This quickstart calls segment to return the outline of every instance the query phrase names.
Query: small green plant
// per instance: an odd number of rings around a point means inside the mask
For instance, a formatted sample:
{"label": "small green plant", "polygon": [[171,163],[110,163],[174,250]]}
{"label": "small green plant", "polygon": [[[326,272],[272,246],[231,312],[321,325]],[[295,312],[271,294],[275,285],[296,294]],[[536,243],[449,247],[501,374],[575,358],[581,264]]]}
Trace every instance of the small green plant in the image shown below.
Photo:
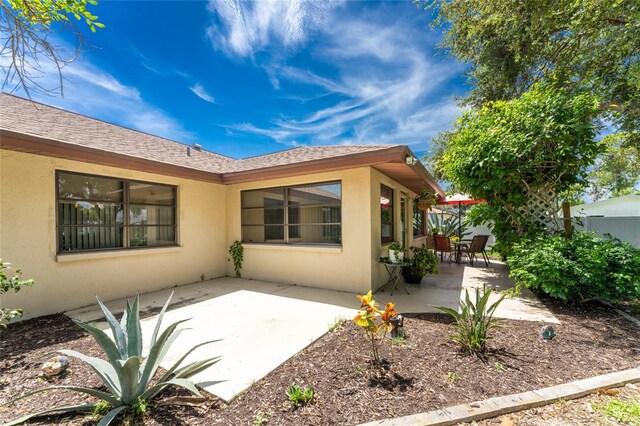
{"label": "small green plant", "polygon": [[483,354],[486,350],[486,344],[489,339],[488,334],[489,330],[500,327],[499,320],[493,318],[495,311],[504,298],[503,294],[493,305],[487,305],[492,291],[486,287],[482,296],[479,288],[475,288],[475,302],[471,302],[468,290],[465,290],[465,300],[459,302],[460,309],[460,313],[453,309],[445,307],[435,307],[439,310],[452,316],[455,320],[454,327],[456,332],[449,338],[461,346],[464,350],[477,355]]}
{"label": "small green plant", "polygon": [[[8,263],[3,263],[1,258],[0,261],[0,300],[2,295],[11,291],[17,293],[22,287],[35,285],[35,281],[31,279],[29,280],[21,280],[22,271],[20,269],[16,269],[12,277],[8,277],[5,270],[11,269]],[[1,308],[0,311],[0,332],[7,327],[6,323],[12,320],[12,319],[23,315],[23,311],[21,309]]]}
{"label": "small green plant", "polygon": [[401,257],[403,258],[406,251],[406,249],[399,244],[400,243],[394,241],[394,242],[390,243],[388,247],[389,253],[389,257],[390,257],[392,261],[401,261]]}
{"label": "small green plant", "polygon": [[229,253],[231,256],[233,261],[235,273],[235,278],[241,278],[241,271],[243,259],[243,255],[244,249],[240,241],[236,240],[229,248]]}
{"label": "small green plant", "polygon": [[495,361],[497,362],[494,362],[493,367],[497,370],[495,371],[501,372],[506,371],[507,368],[505,364],[499,361]]}
{"label": "small green plant", "polygon": [[377,303],[372,296],[372,291],[370,291],[364,296],[357,296],[361,301],[361,306],[354,319],[355,323],[364,329],[365,333],[371,344],[371,349],[373,361],[376,365],[381,365],[381,361],[378,348],[378,335],[392,331],[393,326],[390,319],[399,314],[395,311],[393,303],[387,303],[383,312],[377,308]]}
{"label": "small green plant", "polygon": [[425,211],[430,210],[436,203],[438,199],[438,194],[434,192],[430,192],[425,188],[422,192],[415,197],[414,202],[420,210]]}
{"label": "small green plant", "polygon": [[404,336],[396,336],[391,338],[391,342],[392,346],[401,346],[405,344],[406,342],[406,337]]}
{"label": "small green plant", "polygon": [[179,359],[153,384],[153,379],[164,357],[183,329],[176,329],[184,320],[173,323],[159,334],[163,316],[171,301],[171,295],[160,312],[153,332],[148,353],[142,354],[143,344],[139,311],[139,296],[136,296],[132,304],[128,301],[120,323],[98,298],[98,303],[111,329],[114,339],[110,338],[105,332],[86,323],[74,320],[76,324],[89,333],[96,341],[103,351],[106,359],[89,356],[73,350],[58,350],[62,354],[76,358],[87,363],[100,379],[107,391],[79,386],[50,386],[27,393],[2,405],[6,406],[38,393],[57,390],[66,390],[84,394],[100,399],[97,403],[54,408],[23,416],[4,425],[11,426],[23,423],[37,416],[55,412],[86,411],[100,412],[107,407],[112,408],[101,419],[97,426],[106,426],[125,409],[137,414],[145,413],[149,402],[165,389],[171,386],[181,387],[201,398],[203,397],[189,378],[218,362],[221,357],[215,357],[193,362],[185,366],[180,366],[195,349],[216,341],[203,342],[191,348]]}
{"label": "small green plant", "polygon": [[92,414],[95,416],[103,417],[111,408],[111,406],[108,402],[101,400],[96,403]]}
{"label": "small green plant", "polygon": [[290,401],[295,408],[301,405],[305,405],[313,399],[314,393],[314,388],[311,386],[303,388],[297,385],[293,384],[288,387],[285,393]]}
{"label": "small green plant", "polygon": [[333,322],[328,325],[328,330],[329,332],[333,332],[339,330],[344,324],[347,320],[346,318],[340,316],[335,318]]}
{"label": "small green plant", "polygon": [[454,384],[460,380],[462,378],[455,372],[448,372],[447,375],[447,380],[452,384]]}
{"label": "small green plant", "polygon": [[254,418],[253,423],[254,426],[261,426],[267,424],[268,420],[268,418],[273,414],[270,410],[265,412],[261,411],[255,414]]}
{"label": "small green plant", "polygon": [[593,409],[621,423],[633,425],[640,425],[640,401],[620,400],[622,399],[614,398],[605,403],[592,403]]}

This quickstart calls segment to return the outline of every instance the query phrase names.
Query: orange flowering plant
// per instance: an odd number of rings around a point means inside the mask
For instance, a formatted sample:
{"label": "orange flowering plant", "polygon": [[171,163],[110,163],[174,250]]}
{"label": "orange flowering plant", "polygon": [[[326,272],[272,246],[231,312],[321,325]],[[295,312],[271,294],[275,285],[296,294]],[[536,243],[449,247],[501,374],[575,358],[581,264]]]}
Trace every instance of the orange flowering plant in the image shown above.
{"label": "orange flowering plant", "polygon": [[386,332],[391,332],[393,325],[390,320],[399,314],[395,311],[393,303],[387,303],[383,311],[377,308],[377,303],[372,296],[372,291],[370,291],[364,296],[357,296],[361,301],[361,306],[354,319],[355,323],[364,329],[367,336],[371,342],[372,354],[374,363],[379,365],[381,362],[378,349],[378,335],[382,332],[383,337]]}

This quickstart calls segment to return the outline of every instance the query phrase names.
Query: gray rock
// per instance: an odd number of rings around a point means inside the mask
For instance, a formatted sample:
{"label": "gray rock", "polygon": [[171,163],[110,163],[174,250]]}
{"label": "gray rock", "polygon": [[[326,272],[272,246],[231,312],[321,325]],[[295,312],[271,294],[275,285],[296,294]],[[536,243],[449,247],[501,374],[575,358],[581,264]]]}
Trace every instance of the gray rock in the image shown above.
{"label": "gray rock", "polygon": [[58,376],[66,371],[70,364],[69,359],[65,356],[60,355],[51,358],[44,363],[41,367],[41,369],[43,376],[48,377]]}

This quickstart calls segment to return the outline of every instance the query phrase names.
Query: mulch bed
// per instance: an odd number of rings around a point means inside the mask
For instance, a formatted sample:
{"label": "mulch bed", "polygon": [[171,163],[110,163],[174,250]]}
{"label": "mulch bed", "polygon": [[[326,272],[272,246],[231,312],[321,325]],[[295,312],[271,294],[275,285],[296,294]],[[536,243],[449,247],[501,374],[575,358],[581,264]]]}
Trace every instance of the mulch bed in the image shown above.
{"label": "mulch bed", "polygon": [[[198,407],[155,406],[148,415],[135,423],[147,425],[181,424],[186,425],[252,425],[258,416],[268,419],[266,425],[350,425],[390,417],[397,417],[491,397],[530,390],[638,366],[640,362],[640,328],[622,318],[611,309],[595,304],[569,308],[551,300],[542,300],[562,323],[554,326],[558,336],[551,341],[541,341],[539,337],[540,323],[504,320],[504,328],[495,331],[485,360],[460,353],[448,339],[451,330],[449,317],[441,314],[408,315],[405,321],[406,341],[399,344],[386,340],[381,347],[381,355],[386,361],[388,369],[373,368],[368,361],[369,347],[362,330],[349,321],[340,328],[327,334],[286,362],[228,405],[214,398]],[[44,354],[63,348],[78,350],[93,355],[99,355],[97,346],[64,316],[54,315],[13,324],[0,336],[0,402],[47,384],[36,377]],[[0,409],[0,423],[22,414],[52,406],[81,402],[84,398],[65,393],[49,393]],[[72,369],[56,383],[100,386],[92,371],[80,362],[72,359]],[[307,406],[293,409],[285,396],[285,391],[290,384],[315,387],[315,396]],[[46,417],[32,424],[93,424],[97,420],[89,416],[67,415]],[[170,391],[165,396],[181,395],[180,391]]]}

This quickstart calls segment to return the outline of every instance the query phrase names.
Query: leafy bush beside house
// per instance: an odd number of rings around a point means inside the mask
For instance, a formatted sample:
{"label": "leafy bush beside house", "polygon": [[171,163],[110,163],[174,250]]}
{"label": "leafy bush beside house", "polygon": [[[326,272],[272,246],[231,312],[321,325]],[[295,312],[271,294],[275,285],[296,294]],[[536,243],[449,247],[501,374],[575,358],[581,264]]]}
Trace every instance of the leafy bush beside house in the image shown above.
{"label": "leafy bush beside house", "polygon": [[531,289],[541,291],[555,298],[567,301],[584,302],[600,299],[612,302],[640,300],[640,250],[634,248],[630,243],[610,238],[602,239],[589,232],[577,232],[571,240],[558,236],[541,236],[534,240],[524,240],[514,245],[512,253],[508,260],[510,275],[517,283]]}
{"label": "leafy bush beside house", "polygon": [[[0,296],[11,291],[17,293],[24,286],[31,286],[35,285],[35,281],[31,279],[27,280],[21,280],[22,271],[20,269],[16,269],[12,277],[7,276],[5,270],[10,269],[9,263],[3,263],[0,258]],[[21,309],[0,307],[0,332],[4,328],[6,328],[6,323],[12,319],[23,315],[23,311]]]}

